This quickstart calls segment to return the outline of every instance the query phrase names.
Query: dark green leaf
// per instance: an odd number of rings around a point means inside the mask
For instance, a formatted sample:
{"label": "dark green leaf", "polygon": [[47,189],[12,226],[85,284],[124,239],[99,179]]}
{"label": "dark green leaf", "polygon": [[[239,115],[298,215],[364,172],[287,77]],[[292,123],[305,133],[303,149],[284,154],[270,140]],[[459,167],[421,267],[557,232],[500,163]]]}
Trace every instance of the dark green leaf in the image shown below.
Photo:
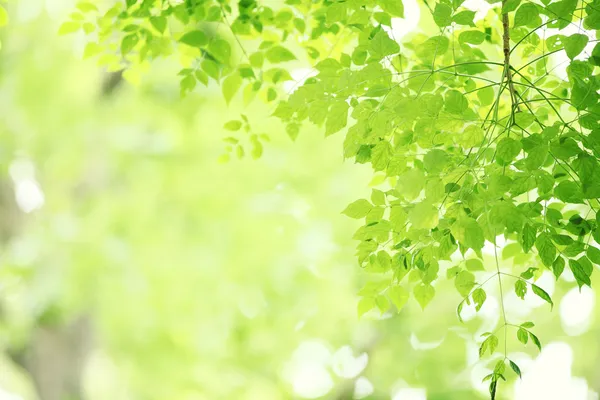
{"label": "dark green leaf", "polygon": [[561,275],[564,270],[565,264],[565,263],[564,259],[560,256],[559,255],[553,263],[551,268],[556,279],[557,280]]}
{"label": "dark green leaf", "polygon": [[554,191],[554,196],[560,200],[564,202],[571,203],[583,203],[583,194],[580,187],[577,183],[570,181],[563,181],[557,185]]}
{"label": "dark green leaf", "polygon": [[569,262],[569,266],[574,276],[580,289],[584,284],[591,287],[591,283],[590,276],[586,272],[582,265],[576,260],[571,259]]}
{"label": "dark green leaf", "polygon": [[522,378],[521,371],[517,364],[515,363],[511,360],[509,360],[509,362],[510,366],[515,373],[520,377],[518,378]]}
{"label": "dark green leaf", "polygon": [[529,224],[525,224],[523,230],[521,238],[522,238],[522,246],[524,253],[528,253],[535,243],[536,235],[536,229],[534,228]]}
{"label": "dark green leaf", "polygon": [[527,3],[520,6],[517,10],[515,14],[514,27],[525,26],[536,22],[539,18],[539,13],[537,8],[535,4],[531,3]]}
{"label": "dark green leaf", "polygon": [[550,267],[554,261],[556,257],[556,248],[552,242],[549,235],[546,233],[541,233],[537,238],[535,242],[536,249],[538,250],[538,254],[544,265]]}
{"label": "dark green leaf", "polygon": [[531,332],[529,332],[529,335],[531,339],[538,348],[540,352],[541,350],[541,344],[539,340],[536,335],[535,335]]}
{"label": "dark green leaf", "polygon": [[586,254],[590,261],[597,265],[600,265],[600,249],[597,248],[593,246],[589,245]]}
{"label": "dark green leaf", "polygon": [[548,293],[538,286],[534,284],[531,285],[533,293],[547,302],[551,305],[551,309],[553,307],[553,303]]}

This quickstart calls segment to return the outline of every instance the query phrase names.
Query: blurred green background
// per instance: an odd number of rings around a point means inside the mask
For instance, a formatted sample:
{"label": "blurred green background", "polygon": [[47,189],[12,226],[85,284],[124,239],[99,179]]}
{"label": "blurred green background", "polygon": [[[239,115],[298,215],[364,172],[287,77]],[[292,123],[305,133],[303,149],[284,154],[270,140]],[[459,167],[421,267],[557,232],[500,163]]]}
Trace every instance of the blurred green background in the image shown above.
{"label": "blurred green background", "polygon": [[[84,37],[57,37],[56,30],[73,4],[65,0],[20,0],[9,4],[11,23],[1,30],[0,82],[0,400],[157,399],[161,400],[351,398],[409,400],[486,398],[487,385],[481,382],[496,360],[478,361],[478,335],[497,326],[499,303],[490,297],[479,315],[465,308],[466,324],[459,324],[454,311],[460,298],[444,278],[436,284],[437,297],[423,313],[413,299],[399,315],[371,313],[359,320],[356,313],[357,293],[368,278],[355,263],[352,233],[359,225],[339,213],[351,201],[369,195],[372,172],[365,167],[341,160],[342,134],[324,139],[321,132],[304,130],[294,144],[272,118],[268,106],[225,105],[218,87],[200,88],[181,100],[175,68],[168,61],[154,64],[137,86],[82,59]],[[542,277],[544,286],[561,299],[552,313],[539,299],[527,298],[524,303],[513,294],[506,295],[508,311],[525,320],[535,309],[538,335],[546,346],[540,356],[530,344],[527,353],[510,354],[524,370],[523,381],[502,383],[500,398],[597,400],[600,389],[600,332],[594,292],[584,287],[580,294],[569,276],[555,284],[551,275]],[[249,116],[254,130],[271,135],[262,158],[217,162],[225,147],[223,124],[242,112]]]}

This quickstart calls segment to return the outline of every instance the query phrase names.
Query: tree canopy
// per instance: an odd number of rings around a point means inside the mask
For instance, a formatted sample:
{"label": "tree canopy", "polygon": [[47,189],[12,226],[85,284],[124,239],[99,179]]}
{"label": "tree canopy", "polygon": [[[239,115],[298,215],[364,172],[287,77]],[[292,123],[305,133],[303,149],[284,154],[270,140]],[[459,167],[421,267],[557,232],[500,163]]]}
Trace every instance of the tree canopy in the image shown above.
{"label": "tree canopy", "polygon": [[[229,117],[215,128],[223,139],[218,151],[225,168],[237,168],[235,158],[259,158],[270,151],[281,129],[293,141],[316,129],[326,136],[341,136],[339,150],[321,156],[332,159],[349,159],[357,169],[367,165],[372,171],[370,193],[347,204],[327,204],[360,223],[354,234],[357,264],[368,277],[358,292],[358,305],[342,304],[341,308],[356,310],[359,317],[402,313],[411,297],[424,310],[451,289],[456,311],[448,320],[463,321],[464,313],[477,313],[496,295],[499,323],[478,334],[479,357],[492,364],[488,374],[481,376],[494,400],[503,381],[522,377],[521,366],[510,354],[523,348],[540,350],[549,337],[538,337],[536,316],[512,315],[505,306],[508,294],[524,300],[534,295],[552,310],[557,299],[541,276],[551,273],[555,281],[566,277],[579,291],[592,285],[594,269],[600,265],[600,122],[599,81],[600,50],[595,31],[600,28],[600,2],[494,0],[478,10],[461,0],[418,1],[422,19],[410,33],[401,29],[412,17],[401,0],[172,1],[158,0],[130,0],[105,3],[79,2],[57,33],[85,35],[83,58],[93,58],[108,72],[122,71],[124,79],[139,87],[161,62],[185,103],[172,112],[184,118],[193,108],[193,96],[218,88],[229,109]],[[178,179],[198,180],[186,166],[161,179],[168,190],[181,190]],[[147,200],[133,199],[121,209],[124,215]],[[272,131],[262,128],[267,117],[280,127]],[[313,161],[309,150],[297,167],[301,169]],[[180,195],[184,201],[194,201],[193,191]],[[7,21],[7,13],[0,5],[0,24]],[[148,253],[148,263],[161,258],[160,254]],[[267,103],[254,113],[253,103]],[[141,213],[142,219],[135,229],[145,230]],[[160,277],[178,275],[174,270]]]}

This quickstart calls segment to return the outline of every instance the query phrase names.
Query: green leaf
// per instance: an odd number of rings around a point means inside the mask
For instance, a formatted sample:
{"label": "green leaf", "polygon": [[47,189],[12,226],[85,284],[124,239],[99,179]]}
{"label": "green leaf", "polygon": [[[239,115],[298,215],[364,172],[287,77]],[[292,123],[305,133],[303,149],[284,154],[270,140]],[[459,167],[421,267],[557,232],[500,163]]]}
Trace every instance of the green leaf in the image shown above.
{"label": "green leaf", "polygon": [[539,13],[537,7],[531,3],[527,3],[520,6],[517,10],[515,14],[514,27],[525,26],[534,23],[539,17]]}
{"label": "green leaf", "polygon": [[484,235],[484,231],[475,219],[468,217],[460,217],[451,227],[451,232],[459,243],[466,248],[470,248],[478,252],[484,245],[485,240]]}
{"label": "green leaf", "polygon": [[495,375],[493,375],[493,377],[490,383],[489,390],[490,396],[490,400],[494,400],[496,399],[497,383],[497,376]]}
{"label": "green leaf", "polygon": [[444,27],[449,26],[452,22],[452,8],[445,4],[441,3],[437,3],[433,13],[433,18],[435,23],[440,27]]}
{"label": "green leaf", "polygon": [[208,44],[208,39],[205,33],[199,30],[195,30],[185,33],[179,40],[179,42],[190,46],[199,48]]}
{"label": "green leaf", "polygon": [[424,156],[423,160],[424,166],[426,171],[430,173],[438,173],[442,171],[446,165],[448,161],[448,157],[447,153],[442,150],[438,149],[432,149]]}
{"label": "green leaf", "polygon": [[551,305],[551,308],[553,308],[553,303],[548,293],[538,286],[534,284],[531,284],[532,289],[533,293],[547,302]]}
{"label": "green leaf", "polygon": [[484,303],[487,297],[486,293],[483,289],[479,288],[475,290],[474,289],[472,296],[473,300],[475,304],[476,311],[479,311]]}
{"label": "green leaf", "polygon": [[[484,32],[475,30],[471,30],[469,31],[465,31],[460,33],[458,38],[460,43],[468,43],[477,45],[483,43],[486,36]],[[490,87],[489,89],[493,91]],[[484,90],[480,90],[479,92]]]}
{"label": "green leaf", "polygon": [[531,339],[538,348],[540,352],[541,350],[541,344],[539,340],[536,335],[535,335],[531,332],[529,332],[529,335]]}
{"label": "green leaf", "polygon": [[129,35],[128,35],[123,38],[121,44],[121,50],[122,54],[126,54],[130,52],[136,46],[139,41],[139,37],[138,37],[137,33]]}
{"label": "green leaf", "polygon": [[341,2],[339,3],[333,3],[327,8],[327,12],[326,16],[327,20],[327,23],[332,24],[341,21],[345,19],[347,14],[347,5]]}
{"label": "green leaf", "polygon": [[559,278],[564,270],[565,264],[565,262],[563,258],[559,256],[555,260],[552,265],[552,271],[557,281]]}
{"label": "green leaf", "polygon": [[427,284],[420,284],[414,287],[413,292],[415,298],[422,308],[423,310],[428,305],[433,298],[435,294],[435,289],[431,285]]}
{"label": "green leaf", "polygon": [[572,238],[570,236],[566,235],[551,235],[553,242],[559,245],[563,246],[567,246],[573,243],[574,242]]}
{"label": "green leaf", "polygon": [[[484,132],[482,128],[478,126],[474,125],[470,125],[466,127],[462,133],[460,133],[457,139],[457,143],[465,148],[469,149],[473,147],[477,147],[481,145],[484,139]],[[492,94],[493,96],[493,89]]]}
{"label": "green leaf", "polygon": [[521,371],[517,364],[515,363],[511,360],[509,360],[509,364],[511,368],[519,377],[521,380],[522,376]]}
{"label": "green leaf", "polygon": [[525,224],[523,228],[523,231],[521,236],[522,242],[522,246],[524,253],[528,253],[535,243],[537,231],[529,224]]}
{"label": "green leaf", "polygon": [[242,122],[238,120],[231,120],[224,124],[224,129],[231,131],[238,131],[242,126]]}
{"label": "green leaf", "polygon": [[536,325],[533,322],[529,321],[522,323],[520,326],[524,328],[532,328]]}
{"label": "green leaf", "polygon": [[496,154],[497,162],[501,165],[509,165],[517,156],[521,151],[522,147],[521,142],[511,138],[506,137],[499,141],[496,150]]}
{"label": "green leaf", "polygon": [[445,95],[445,110],[453,114],[461,114],[468,109],[469,105],[467,98],[460,92],[456,90],[448,90]]}
{"label": "green leaf", "polygon": [[580,289],[584,284],[591,287],[590,275],[586,271],[579,261],[571,259],[569,261],[569,266],[573,274]]}
{"label": "green leaf", "polygon": [[437,208],[426,201],[418,202],[409,213],[409,220],[412,224],[412,228],[417,229],[432,229],[436,227],[438,223],[439,219],[439,212]]}
{"label": "green leaf", "polygon": [[257,68],[262,68],[264,61],[264,57],[262,52],[254,52],[256,53],[252,53],[249,57],[249,61],[251,66]]}
{"label": "green leaf", "polygon": [[77,3],[76,6],[78,9],[85,13],[89,12],[98,11],[98,8],[92,3],[86,1],[82,1]]}
{"label": "green leaf", "polygon": [[405,225],[408,217],[402,206],[394,206],[391,207],[389,220],[392,225],[393,229],[397,231],[402,231],[405,229]]}
{"label": "green leaf", "polygon": [[370,297],[364,297],[359,300],[357,307],[358,315],[359,318],[366,313],[377,306],[374,298]]}
{"label": "green leaf", "polygon": [[470,271],[481,271],[485,270],[485,269],[481,260],[477,259],[469,259],[465,261],[466,268]]}
{"label": "green leaf", "polygon": [[230,44],[226,41],[221,39],[217,39],[211,41],[208,46],[208,50],[212,56],[222,63],[228,65],[230,61],[231,53],[231,48]]}
{"label": "green leaf", "polygon": [[596,66],[600,66],[600,43],[597,43],[594,48],[590,57],[589,60],[590,63]]}
{"label": "green leaf", "polygon": [[516,112],[514,116],[515,120],[515,122],[518,126],[522,128],[526,128],[530,126],[535,120],[535,115],[529,112],[525,112],[521,111],[522,112]]}
{"label": "green leaf", "polygon": [[[487,87],[485,88],[477,91],[477,95],[479,100],[483,106],[487,106],[492,104],[494,100],[495,93],[493,88],[491,87]],[[483,135],[482,133],[481,139],[483,140]],[[481,140],[478,142],[481,143]]]}
{"label": "green leaf", "polygon": [[546,233],[542,233],[536,238],[535,245],[537,250],[540,258],[545,266],[550,267],[554,261],[556,257],[556,247],[552,242],[549,235]]}
{"label": "green leaf", "polygon": [[[59,35],[63,35],[73,33],[77,31],[81,28],[81,24],[80,22],[72,21],[69,21],[65,22],[59,27],[58,32]],[[0,8],[4,9],[0,6]],[[0,14],[2,13],[0,10]]]}
{"label": "green leaf", "polygon": [[520,274],[521,277],[525,279],[529,279],[533,278],[535,271],[536,271],[539,269],[537,268],[530,267],[524,272]]}
{"label": "green leaf", "polygon": [[162,34],[163,33],[165,32],[167,25],[167,21],[166,17],[162,16],[154,16],[149,18],[150,22],[155,29]]}
{"label": "green leaf", "polygon": [[417,168],[413,168],[403,173],[399,176],[398,181],[396,188],[399,194],[408,200],[413,200],[418,197],[421,192],[425,186],[425,176],[422,170]]}
{"label": "green leaf", "polygon": [[479,350],[479,355],[481,359],[488,349],[491,356],[492,353],[493,354],[496,349],[498,345],[498,339],[494,334],[490,334],[482,343]]}
{"label": "green leaf", "polygon": [[567,37],[563,37],[563,42],[565,51],[568,57],[572,60],[583,51],[589,41],[589,37],[586,35],[577,33]]}
{"label": "green leaf", "polygon": [[580,185],[572,181],[563,181],[558,184],[554,190],[554,196],[560,200],[567,203],[584,203],[583,195]]}
{"label": "green leaf", "polygon": [[102,48],[98,43],[94,42],[88,42],[84,50],[83,57],[85,59],[94,56],[98,54],[102,51]]}
{"label": "green leaf", "polygon": [[518,279],[515,283],[515,292],[518,297],[522,299],[524,299],[524,297],[527,291],[527,287],[526,282],[520,279]]}
{"label": "green leaf", "polygon": [[409,297],[409,292],[403,287],[398,285],[390,287],[387,291],[388,296],[396,308],[398,312],[404,307],[407,302]]}
{"label": "green leaf", "polygon": [[529,336],[528,338],[528,333],[525,329],[521,328],[520,327],[517,331],[517,337],[520,342],[524,344],[527,344],[528,342]]}
{"label": "green leaf", "polygon": [[475,12],[473,11],[461,11],[453,16],[451,21],[459,25],[471,26],[475,26],[474,22],[473,21],[475,16]]}
{"label": "green leaf", "polygon": [[241,76],[237,73],[233,73],[226,78],[222,83],[222,89],[223,95],[227,104],[229,104],[234,96],[237,92],[241,86],[242,82]]}
{"label": "green leaf", "polygon": [[471,290],[475,284],[475,278],[473,274],[467,271],[462,270],[456,277],[455,280],[455,286],[458,292],[464,297],[468,296]]}
{"label": "green leaf", "polygon": [[513,11],[517,9],[521,2],[521,0],[506,0],[503,5],[502,9],[502,13],[508,13]]}
{"label": "green leaf", "polygon": [[600,249],[597,248],[593,246],[589,245],[586,254],[590,261],[597,265],[600,265]]}
{"label": "green leaf", "polygon": [[461,315],[462,310],[464,303],[462,300],[458,305],[457,308],[457,314],[458,318],[461,323],[464,322]]}
{"label": "green leaf", "polygon": [[278,63],[292,61],[297,59],[294,54],[287,49],[281,46],[273,46],[266,51],[265,56],[268,61],[272,63]]}
{"label": "green leaf", "polygon": [[346,207],[342,213],[346,215],[351,218],[357,219],[365,217],[371,211],[373,207],[371,203],[364,199],[360,199],[355,201]]}
{"label": "green leaf", "polygon": [[216,80],[220,79],[219,78],[219,69],[217,65],[214,61],[207,59],[206,59],[202,61],[201,65],[202,69],[207,75]]}
{"label": "green leaf", "polygon": [[325,135],[328,136],[337,132],[344,128],[346,126],[349,106],[345,101],[338,100],[331,105],[327,118],[326,122],[326,126]]}
{"label": "green leaf", "polygon": [[600,197],[600,181],[597,176],[600,176],[600,163],[598,163],[596,156],[582,155],[578,159],[578,165],[577,169],[581,183],[583,197],[587,199],[595,199]]}
{"label": "green leaf", "polygon": [[380,30],[369,42],[369,54],[376,59],[381,59],[385,57],[393,54],[397,54],[400,50],[400,46],[396,41],[392,40],[384,30]]}
{"label": "green leaf", "polygon": [[388,300],[386,296],[382,295],[378,295],[377,297],[376,295],[375,301],[376,305],[380,312],[382,314],[388,310],[390,306],[389,300]]}
{"label": "green leaf", "polygon": [[380,190],[376,189],[372,189],[371,199],[372,203],[377,206],[385,205],[386,204],[386,200],[385,193]]}
{"label": "green leaf", "polygon": [[404,18],[404,8],[402,0],[379,0],[377,4],[386,12],[390,14],[391,16],[396,17]]}

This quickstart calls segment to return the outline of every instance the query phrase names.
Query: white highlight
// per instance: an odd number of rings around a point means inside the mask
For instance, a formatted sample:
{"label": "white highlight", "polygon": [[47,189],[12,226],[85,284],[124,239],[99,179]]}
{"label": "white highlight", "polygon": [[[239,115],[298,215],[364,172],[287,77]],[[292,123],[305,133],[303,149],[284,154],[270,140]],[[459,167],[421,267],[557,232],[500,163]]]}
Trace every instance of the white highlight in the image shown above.
{"label": "white highlight", "polygon": [[38,183],[35,178],[35,166],[28,160],[23,158],[13,161],[10,166],[9,172],[14,184],[15,190],[15,199],[20,209],[25,212],[29,213],[42,207],[45,201],[44,195]]}
{"label": "white highlight", "polygon": [[391,32],[386,29],[392,36],[395,40],[399,40],[408,34],[417,30],[420,19],[420,8],[415,0],[403,0],[405,19],[397,18],[393,18],[392,23]]}
{"label": "white highlight", "polygon": [[440,340],[431,342],[423,342],[419,340],[419,339],[414,332],[412,334],[411,332],[410,343],[412,348],[416,350],[430,350],[434,349],[438,347],[442,344],[445,339],[445,334]]}
{"label": "white highlight", "polygon": [[354,390],[354,399],[361,399],[370,395],[374,392],[374,387],[372,383],[366,378],[361,376],[356,380]]}
{"label": "white highlight", "polygon": [[329,363],[331,359],[331,353],[329,349],[323,342],[315,340],[302,342],[294,352],[290,361],[284,367],[283,376],[292,386],[294,392],[299,396],[303,398],[317,398],[326,395],[333,388],[334,383],[329,372],[326,367]]}
{"label": "white highlight", "polygon": [[487,14],[494,6],[486,1],[482,0],[467,0],[461,5],[464,7],[471,10],[476,12],[474,19],[476,21],[483,19]]}
{"label": "white highlight", "polygon": [[573,288],[562,298],[559,310],[563,329],[568,334],[572,336],[580,335],[588,330],[592,321],[592,315],[595,305],[595,292],[588,287],[583,286],[580,293],[579,288]]}
{"label": "white highlight", "polygon": [[573,360],[573,353],[571,348],[568,344],[561,342],[555,342],[545,346],[540,354],[535,361],[531,363],[526,370],[522,367],[523,379],[516,382],[515,387],[515,400],[529,400],[533,399],[556,400],[588,400],[588,389],[587,382],[581,378],[576,378],[571,376],[571,367]]}
{"label": "white highlight", "polygon": [[426,390],[421,388],[402,388],[395,392],[391,400],[427,400]]}
{"label": "white highlight", "polygon": [[354,357],[353,352],[351,347],[346,345],[342,347],[334,353],[332,360],[332,369],[337,376],[348,379],[354,378],[360,374],[368,364],[368,355],[364,352],[357,356],[359,357]]}
{"label": "white highlight", "polygon": [[18,395],[11,393],[0,388],[0,400],[24,400],[24,398]]}

